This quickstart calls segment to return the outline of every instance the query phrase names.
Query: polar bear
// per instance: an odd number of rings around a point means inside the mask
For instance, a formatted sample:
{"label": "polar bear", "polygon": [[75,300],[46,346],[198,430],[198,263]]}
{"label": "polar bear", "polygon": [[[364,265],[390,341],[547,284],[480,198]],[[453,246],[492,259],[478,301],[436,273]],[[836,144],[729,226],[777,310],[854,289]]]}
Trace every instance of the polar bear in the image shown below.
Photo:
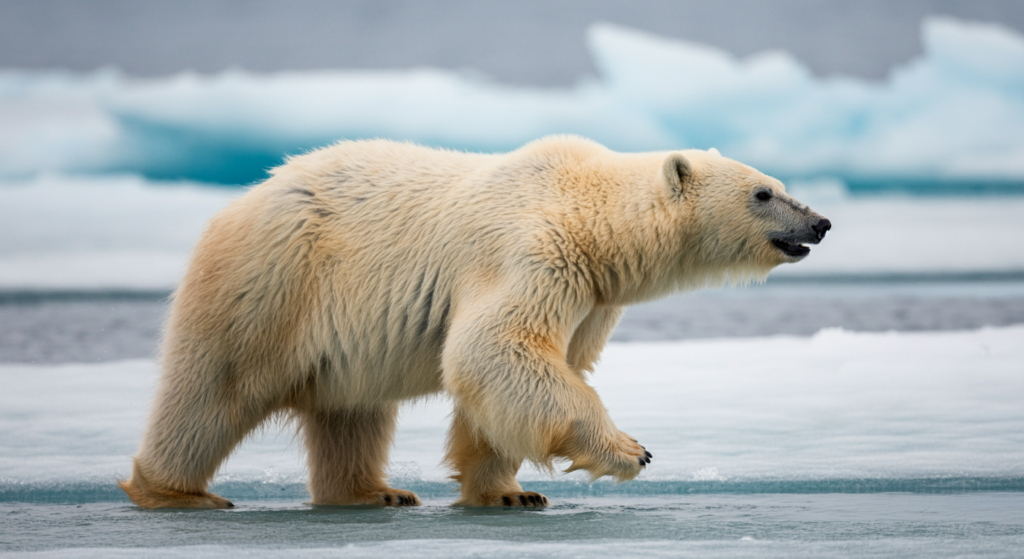
{"label": "polar bear", "polygon": [[830,227],[829,221],[788,195],[779,181],[712,151],[691,150],[656,153],[617,153],[586,139],[562,136],[538,140],[508,154],[471,154],[379,140],[345,142],[293,158],[212,219],[173,298],[161,352],[162,379],[130,479],[119,484],[140,507],[230,508],[231,502],[206,490],[215,471],[239,442],[270,416],[284,413],[298,420],[308,456],[313,504],[417,505],[417,495],[388,486],[384,473],[400,402],[445,391],[455,406],[445,457],[462,489],[457,504],[473,506],[545,506],[548,498],[522,489],[515,476],[524,460],[548,466],[557,457],[597,478],[633,479],[650,461],[651,453],[613,424],[595,391],[585,382],[625,306],[683,290],[763,278],[775,265],[801,260]]}

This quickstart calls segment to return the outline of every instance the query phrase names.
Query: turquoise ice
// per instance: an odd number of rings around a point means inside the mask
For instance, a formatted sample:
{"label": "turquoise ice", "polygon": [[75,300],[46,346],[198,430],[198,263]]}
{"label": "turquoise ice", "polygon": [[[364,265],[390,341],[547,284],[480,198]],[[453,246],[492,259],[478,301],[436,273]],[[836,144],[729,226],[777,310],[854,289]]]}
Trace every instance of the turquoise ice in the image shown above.
{"label": "turquoise ice", "polygon": [[923,56],[893,69],[885,81],[816,76],[786,52],[763,52],[741,59],[717,49],[605,24],[592,26],[588,43],[599,77],[566,90],[511,87],[444,70],[295,72],[266,75],[232,71],[210,76],[188,74],[156,79],[131,78],[112,70],[83,75],[54,72],[0,71],[0,176],[26,178],[41,172],[127,172],[157,179],[185,179],[236,184],[257,181],[287,153],[295,153],[342,139],[384,137],[452,148],[487,151],[509,150],[546,134],[579,133],[621,151],[716,147],[726,155],[787,179],[833,176],[855,190],[1017,191],[1024,176],[1024,37],[1000,26],[933,17],[922,24]]}

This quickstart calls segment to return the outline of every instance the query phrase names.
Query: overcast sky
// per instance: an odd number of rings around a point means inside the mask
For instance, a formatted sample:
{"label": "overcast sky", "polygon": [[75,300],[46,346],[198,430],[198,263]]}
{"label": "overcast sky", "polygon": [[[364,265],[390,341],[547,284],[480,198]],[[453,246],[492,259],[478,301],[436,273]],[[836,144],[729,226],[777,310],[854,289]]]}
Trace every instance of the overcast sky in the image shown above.
{"label": "overcast sky", "polygon": [[86,71],[110,65],[135,75],[165,75],[187,70],[215,72],[234,67],[260,72],[312,69],[440,67],[479,73],[505,83],[566,87],[595,72],[585,46],[585,28],[594,21],[613,22],[669,36],[720,46],[738,55],[778,48],[789,50],[820,75],[844,74],[881,79],[891,67],[921,53],[919,23],[927,14],[943,14],[981,21],[997,22],[1020,31],[1024,30],[1024,2],[1017,0],[848,0],[836,1],[788,0],[768,1],[746,0],[519,0],[500,2],[453,0],[291,0],[287,1],[193,0],[154,1],[122,0],[0,0],[0,67]]}

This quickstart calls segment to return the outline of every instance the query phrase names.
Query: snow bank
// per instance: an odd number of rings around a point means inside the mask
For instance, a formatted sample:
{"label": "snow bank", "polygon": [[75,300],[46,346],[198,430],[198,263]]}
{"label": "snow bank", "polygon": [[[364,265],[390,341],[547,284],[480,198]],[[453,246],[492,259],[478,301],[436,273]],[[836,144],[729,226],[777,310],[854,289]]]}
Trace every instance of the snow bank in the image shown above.
{"label": "snow bank", "polygon": [[[656,457],[640,480],[739,484],[755,480],[899,479],[942,476],[1024,477],[1024,375],[1024,327],[967,332],[914,334],[858,334],[828,329],[811,338],[775,338],[611,345],[592,381],[619,427],[639,439]],[[89,365],[41,366],[0,364],[0,485],[0,494],[87,482],[114,494],[113,476],[130,474],[130,456],[135,450],[156,383],[156,366],[147,360]],[[242,445],[221,470],[217,483],[234,491],[299,488],[305,477],[299,445],[289,427],[272,426]],[[443,398],[405,407],[392,459],[392,475],[410,483],[441,482],[447,473],[439,466],[449,407]],[[554,482],[574,486],[582,476],[558,476]],[[544,481],[545,475],[526,469],[521,478]]]}
{"label": "snow bank", "polygon": [[740,60],[721,50],[599,23],[589,31],[589,46],[600,74],[597,80],[566,90],[514,88],[442,70],[315,72],[260,75],[236,71],[212,76],[185,74],[163,79],[132,79],[111,71],[87,74],[0,72],[0,177],[26,177],[42,172],[129,172],[151,177],[243,184],[256,180],[283,155],[345,138],[385,137],[471,150],[508,150],[548,133],[574,133],[591,137],[613,148],[628,151],[716,146],[725,154],[786,178],[831,176],[846,180],[854,189],[896,181],[951,181],[965,188],[987,181],[1017,189],[1024,178],[1024,37],[1002,27],[934,18],[921,25],[925,55],[894,70],[886,83],[813,76],[803,64],[784,52],[763,52]]}
{"label": "snow bank", "polygon": [[[182,275],[190,252],[208,219],[243,190],[205,187],[190,183],[160,183],[129,177],[72,177],[44,176],[28,182],[0,183],[0,289],[173,289]],[[803,262],[779,267],[773,274],[788,275],[863,273],[893,273],[1000,272],[1024,270],[1024,251],[1019,250],[1019,240],[1024,238],[1024,197],[943,198],[849,197],[817,184],[796,184],[790,190],[832,220],[834,227],[824,242]]]}
{"label": "snow bank", "polygon": [[198,239],[207,220],[230,201],[243,193],[240,189],[214,188],[188,183],[160,183],[129,177],[77,178],[43,176],[30,182],[0,184],[0,289],[172,289],[183,275],[191,249]]}

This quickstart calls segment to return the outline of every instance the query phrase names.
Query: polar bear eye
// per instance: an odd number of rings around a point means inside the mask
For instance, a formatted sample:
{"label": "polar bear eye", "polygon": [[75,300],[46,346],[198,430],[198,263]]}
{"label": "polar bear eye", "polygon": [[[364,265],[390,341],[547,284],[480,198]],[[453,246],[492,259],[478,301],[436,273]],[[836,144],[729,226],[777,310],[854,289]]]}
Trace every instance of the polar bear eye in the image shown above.
{"label": "polar bear eye", "polygon": [[772,198],[772,194],[768,191],[764,190],[760,190],[755,194],[755,198],[760,201],[765,202]]}

